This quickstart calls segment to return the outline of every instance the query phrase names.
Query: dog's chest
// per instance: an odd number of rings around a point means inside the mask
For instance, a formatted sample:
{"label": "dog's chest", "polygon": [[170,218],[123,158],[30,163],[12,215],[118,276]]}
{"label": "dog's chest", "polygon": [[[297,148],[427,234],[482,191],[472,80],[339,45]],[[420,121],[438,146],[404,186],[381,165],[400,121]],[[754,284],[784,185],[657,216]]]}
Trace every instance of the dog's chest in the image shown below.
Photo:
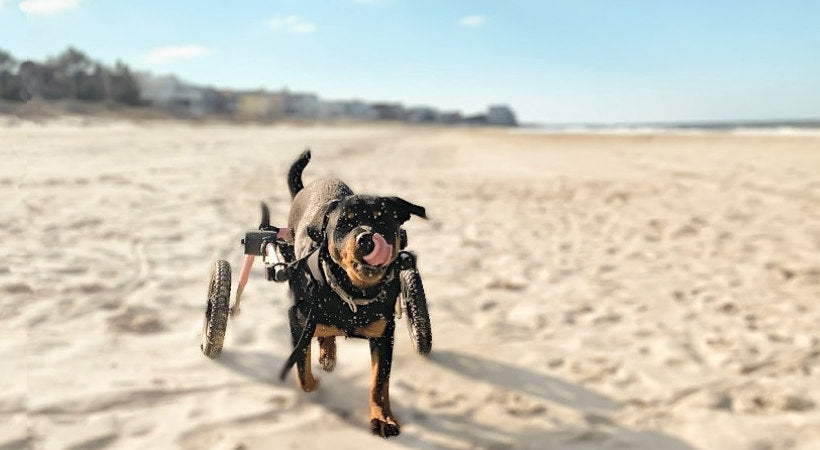
{"label": "dog's chest", "polygon": [[350,337],[375,338],[382,337],[387,327],[387,319],[381,318],[365,326],[353,328],[351,331],[344,330],[329,324],[318,323],[313,337],[345,336]]}
{"label": "dog's chest", "polygon": [[[366,305],[358,305],[355,311],[329,288],[317,301],[315,312],[316,316],[316,323],[332,327],[336,330],[340,330],[344,333],[334,335],[346,335],[351,336],[365,334],[369,335],[378,332],[379,337],[384,329],[383,325],[373,325],[385,322],[393,317],[396,298],[398,294],[397,290],[392,296],[387,291],[383,298]],[[390,286],[385,286],[389,290]]]}

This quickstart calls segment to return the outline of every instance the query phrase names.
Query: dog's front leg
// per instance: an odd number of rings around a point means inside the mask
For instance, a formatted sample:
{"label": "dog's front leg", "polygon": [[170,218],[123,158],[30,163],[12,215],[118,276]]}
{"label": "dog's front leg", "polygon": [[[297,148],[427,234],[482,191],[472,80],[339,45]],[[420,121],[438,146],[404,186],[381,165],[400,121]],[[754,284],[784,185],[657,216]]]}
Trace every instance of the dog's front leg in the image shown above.
{"label": "dog's front leg", "polygon": [[309,345],[306,350],[305,358],[296,362],[297,370],[297,381],[300,388],[305,392],[312,392],[319,388],[319,380],[312,375],[311,368],[311,349]]}
{"label": "dog's front leg", "polygon": [[399,425],[394,418],[390,407],[389,394],[389,379],[391,370],[395,323],[390,320],[382,336],[378,338],[369,338],[372,370],[371,377],[370,407],[371,415],[371,430],[373,434],[385,437],[399,435],[400,431]]}
{"label": "dog's front leg", "polygon": [[[309,342],[305,350],[302,355],[298,355],[296,362],[297,372],[297,385],[305,392],[311,392],[317,389],[319,384],[318,380],[313,377],[311,370],[311,346]],[[289,311],[290,326],[292,338],[292,344],[295,348],[306,325],[299,320],[296,307],[294,306]]]}
{"label": "dog's front leg", "polygon": [[319,347],[319,361],[323,369],[327,372],[331,372],[334,370],[336,363],[336,345],[335,336],[318,337]]}

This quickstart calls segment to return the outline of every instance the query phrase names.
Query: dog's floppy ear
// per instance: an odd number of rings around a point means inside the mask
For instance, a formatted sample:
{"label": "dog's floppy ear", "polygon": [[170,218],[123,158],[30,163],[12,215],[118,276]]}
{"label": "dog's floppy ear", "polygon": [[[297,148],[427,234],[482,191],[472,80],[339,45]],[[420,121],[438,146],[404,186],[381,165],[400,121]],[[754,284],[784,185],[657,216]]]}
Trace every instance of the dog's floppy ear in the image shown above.
{"label": "dog's floppy ear", "polygon": [[398,214],[397,218],[403,223],[410,219],[411,214],[424,219],[427,219],[425,208],[407,201],[399,197],[386,197],[387,201],[395,207]]}
{"label": "dog's floppy ear", "polygon": [[339,200],[333,200],[322,206],[307,225],[307,231],[309,238],[318,244],[322,244],[324,242],[326,233],[329,216],[339,203]]}

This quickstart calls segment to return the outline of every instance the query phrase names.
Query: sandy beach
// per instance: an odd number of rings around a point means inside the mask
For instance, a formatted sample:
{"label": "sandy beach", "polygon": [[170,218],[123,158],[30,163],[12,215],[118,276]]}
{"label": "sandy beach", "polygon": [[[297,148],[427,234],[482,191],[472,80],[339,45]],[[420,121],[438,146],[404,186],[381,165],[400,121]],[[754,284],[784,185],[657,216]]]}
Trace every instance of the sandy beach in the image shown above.
{"label": "sandy beach", "polygon": [[[3,237],[0,267],[0,381],[0,449],[256,449],[377,448],[688,449],[817,449],[820,441],[820,134],[728,133],[539,134],[517,130],[386,126],[259,126],[65,119],[43,123],[0,121],[0,233]],[[326,374],[313,365],[322,387],[309,395],[298,390],[292,375],[282,384],[275,377],[290,348],[287,287],[265,281],[258,262],[243,297],[242,314],[229,323],[224,352],[215,362],[202,355],[199,346],[210,264],[224,257],[238,270],[242,256],[239,241],[245,230],[259,225],[259,200],[269,202],[273,222],[285,225],[289,204],[285,175],[291,161],[308,145],[314,152],[304,180],[330,175],[344,179],[356,192],[399,196],[426,207],[431,220],[408,222],[409,247],[418,253],[433,324],[433,352],[426,358],[413,353],[404,321],[398,324],[391,382],[392,407],[403,434],[385,441],[368,434],[369,355],[366,340],[340,340],[336,371]]]}

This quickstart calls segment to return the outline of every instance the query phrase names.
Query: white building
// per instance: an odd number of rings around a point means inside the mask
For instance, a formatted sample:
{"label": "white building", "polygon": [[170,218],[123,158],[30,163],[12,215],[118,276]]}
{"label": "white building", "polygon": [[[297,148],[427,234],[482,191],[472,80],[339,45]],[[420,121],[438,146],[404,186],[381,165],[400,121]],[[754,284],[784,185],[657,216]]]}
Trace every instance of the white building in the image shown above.
{"label": "white building", "polygon": [[362,120],[374,120],[377,116],[375,109],[368,104],[358,100],[353,100],[349,101],[323,101],[320,105],[320,117],[327,118],[344,118]]}
{"label": "white building", "polygon": [[187,84],[173,75],[155,77],[149,74],[140,74],[136,77],[140,88],[142,98],[152,105],[197,116],[210,112],[211,106],[206,95],[206,89]]}

